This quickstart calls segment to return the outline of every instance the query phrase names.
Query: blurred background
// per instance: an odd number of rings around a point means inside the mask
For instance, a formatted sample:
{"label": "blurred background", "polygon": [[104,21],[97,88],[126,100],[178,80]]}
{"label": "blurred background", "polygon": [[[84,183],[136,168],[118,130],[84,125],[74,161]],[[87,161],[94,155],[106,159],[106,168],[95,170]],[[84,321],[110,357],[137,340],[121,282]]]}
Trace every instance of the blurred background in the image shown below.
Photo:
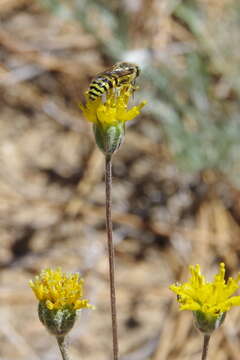
{"label": "blurred background", "polygon": [[[70,336],[70,359],[102,360],[111,359],[111,328],[109,311],[108,266],[106,254],[103,157],[95,145],[90,124],[84,120],[78,106],[93,76],[120,60],[138,63],[142,70],[139,82],[140,90],[135,93],[133,102],[147,99],[148,103],[140,116],[129,124],[124,145],[114,158],[113,212],[117,262],[117,293],[121,360],[200,359],[202,338],[193,327],[191,312],[179,312],[175,297],[167,288],[174,281],[186,281],[188,277],[188,265],[199,263],[208,279],[216,272],[220,261],[226,262],[227,275],[235,276],[240,269],[240,119],[239,115],[240,105],[240,6],[239,1],[225,0],[111,0],[0,0],[0,220],[0,360],[44,360],[61,359],[54,340],[37,320],[37,303],[27,283],[43,268],[60,266],[66,271],[79,271],[85,279],[85,296],[97,307],[95,311],[83,311]],[[239,309],[233,309],[228,315],[223,327],[213,336],[208,359],[229,360],[239,359],[240,336]]]}

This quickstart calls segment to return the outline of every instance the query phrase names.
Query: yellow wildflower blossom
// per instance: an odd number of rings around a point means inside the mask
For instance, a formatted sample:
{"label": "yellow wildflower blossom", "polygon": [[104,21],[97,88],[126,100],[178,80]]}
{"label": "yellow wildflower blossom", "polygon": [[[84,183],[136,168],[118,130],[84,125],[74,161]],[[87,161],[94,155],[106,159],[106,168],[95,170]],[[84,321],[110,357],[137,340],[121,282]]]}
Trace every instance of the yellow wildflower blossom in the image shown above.
{"label": "yellow wildflower blossom", "polygon": [[233,306],[240,305],[240,296],[235,296],[231,297],[233,294],[239,287],[240,273],[236,279],[230,278],[225,282],[225,264],[220,262],[218,275],[216,274],[213,282],[207,282],[201,272],[199,265],[189,267],[191,276],[188,282],[182,284],[175,284],[170,286],[170,289],[177,294],[177,298],[180,305],[180,310],[191,310],[195,312],[200,312],[210,316],[216,316],[225,313]]}
{"label": "yellow wildflower blossom", "polygon": [[78,273],[72,274],[67,274],[63,273],[61,269],[59,268],[55,270],[49,269],[43,270],[40,275],[36,277],[33,281],[30,281],[30,286],[34,292],[38,300],[42,303],[50,310],[57,310],[66,308],[70,308],[74,310],[85,308],[92,308],[92,304],[91,306],[86,299],[82,299],[83,295],[83,279],[80,278]]}
{"label": "yellow wildflower blossom", "polygon": [[127,87],[123,86],[120,90],[114,89],[105,94],[106,98],[105,103],[102,99],[102,97],[98,97],[94,100],[90,99],[87,92],[85,94],[86,103],[84,107],[83,103],[79,105],[86,119],[91,122],[97,124],[101,124],[102,127],[107,127],[117,125],[133,119],[139,114],[141,109],[146,104],[145,100],[138,105],[128,109],[129,100],[132,95],[133,90],[131,84]]}
{"label": "yellow wildflower blossom", "polygon": [[[120,88],[114,88],[110,90],[101,97],[97,97],[95,100],[90,99],[88,91],[85,93],[86,105],[80,104],[80,108],[88,121],[93,123],[93,129],[95,136],[96,142],[100,150],[107,156],[114,154],[119,148],[123,141],[125,132],[125,122],[134,119],[140,112],[140,111],[146,102],[144,101],[128,110],[129,99],[132,95],[134,90],[133,86],[129,84]],[[104,102],[103,98],[107,98]]]}

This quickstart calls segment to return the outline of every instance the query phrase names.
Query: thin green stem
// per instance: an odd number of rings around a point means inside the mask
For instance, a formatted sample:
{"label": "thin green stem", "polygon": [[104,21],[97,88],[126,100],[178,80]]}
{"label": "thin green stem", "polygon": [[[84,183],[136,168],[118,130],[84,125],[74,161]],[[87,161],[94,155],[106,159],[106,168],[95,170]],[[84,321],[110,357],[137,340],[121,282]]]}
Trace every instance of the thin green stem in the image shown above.
{"label": "thin green stem", "polygon": [[115,258],[113,241],[112,236],[112,215],[111,217],[112,199],[111,193],[112,185],[112,162],[111,155],[106,155],[105,164],[105,173],[106,195],[106,225],[108,244],[109,271],[110,289],[111,312],[112,322],[112,327],[113,349],[113,356],[114,360],[118,360],[118,342],[117,319],[116,301],[115,288]]}
{"label": "thin green stem", "polygon": [[210,335],[205,334],[204,337],[203,345],[202,356],[201,360],[206,360],[207,358],[209,343],[210,339]]}
{"label": "thin green stem", "polygon": [[57,336],[57,340],[58,344],[62,357],[63,360],[70,360],[66,347],[65,341],[65,337],[63,336]]}

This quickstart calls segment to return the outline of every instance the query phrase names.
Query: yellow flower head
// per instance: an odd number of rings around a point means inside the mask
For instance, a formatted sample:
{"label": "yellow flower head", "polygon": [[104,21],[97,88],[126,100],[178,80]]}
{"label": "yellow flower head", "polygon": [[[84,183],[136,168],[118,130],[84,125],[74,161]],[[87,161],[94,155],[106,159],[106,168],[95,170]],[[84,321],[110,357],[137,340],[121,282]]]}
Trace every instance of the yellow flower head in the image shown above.
{"label": "yellow flower head", "polygon": [[66,308],[77,310],[83,308],[93,308],[86,299],[82,299],[83,295],[83,279],[80,279],[78,273],[72,274],[67,274],[63,273],[61,269],[57,268],[56,270],[48,269],[43,270],[33,281],[30,281],[30,286],[34,292],[38,300],[42,303],[50,310],[58,310]]}
{"label": "yellow flower head", "polygon": [[125,122],[134,119],[140,112],[140,111],[146,102],[144,101],[128,110],[129,100],[135,89],[131,84],[119,87],[114,87],[102,96],[98,96],[94,100],[89,97],[89,92],[85,92],[85,105],[80,104],[80,108],[87,120],[93,123],[93,129],[97,145],[104,154],[106,156],[110,156],[118,150],[123,141],[125,132]]}
{"label": "yellow flower head", "polygon": [[97,97],[94,101],[89,98],[88,92],[85,93],[86,105],[81,104],[79,105],[86,119],[91,122],[97,124],[101,124],[102,127],[107,127],[117,125],[133,119],[139,114],[141,109],[147,103],[144,101],[128,110],[128,104],[129,100],[132,95],[133,91],[132,85],[122,86],[121,89],[114,89],[109,91],[105,94],[106,98],[105,103],[102,99],[102,97]]}
{"label": "yellow flower head", "polygon": [[177,294],[177,298],[180,305],[180,310],[191,310],[195,312],[200,312],[210,316],[216,316],[226,312],[233,306],[240,305],[240,296],[235,296],[231,297],[232,295],[239,287],[240,273],[236,279],[230,278],[225,282],[225,264],[220,262],[219,271],[215,276],[213,282],[207,282],[201,272],[199,265],[189,267],[191,276],[188,282],[182,284],[175,284],[170,286],[170,289]]}

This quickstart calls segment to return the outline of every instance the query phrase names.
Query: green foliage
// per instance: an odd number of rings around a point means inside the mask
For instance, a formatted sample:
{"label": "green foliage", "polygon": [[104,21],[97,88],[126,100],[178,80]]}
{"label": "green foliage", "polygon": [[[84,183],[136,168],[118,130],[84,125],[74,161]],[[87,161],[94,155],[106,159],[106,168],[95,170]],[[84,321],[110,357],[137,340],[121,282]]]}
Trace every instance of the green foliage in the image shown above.
{"label": "green foliage", "polygon": [[[209,20],[207,15],[203,10],[183,2],[175,10],[175,16],[191,30],[193,38],[192,47],[182,57],[185,66],[183,70],[178,72],[171,65],[160,65],[158,71],[154,74],[156,87],[159,91],[159,97],[168,111],[166,116],[164,106],[159,113],[158,117],[162,122],[170,147],[180,166],[188,170],[197,171],[209,168],[216,169],[226,174],[236,184],[240,185],[239,169],[240,155],[240,95],[239,91],[240,87],[239,66],[240,54],[237,46],[240,42],[240,25],[237,12],[233,11],[233,7],[229,7],[224,14],[224,19]],[[165,85],[159,87],[161,83]]]}
{"label": "green foliage", "polygon": [[[222,17],[217,16],[209,16],[207,7],[203,8],[202,1],[176,1],[170,14],[189,34],[190,41],[178,41],[168,45],[178,46],[179,52],[175,53],[168,49],[162,51],[166,58],[152,61],[148,55],[142,75],[142,97],[147,98],[149,104],[145,111],[157,120],[159,127],[159,132],[163,133],[166,141],[178,165],[185,170],[193,172],[211,168],[226,174],[231,181],[240,186],[239,166],[240,160],[240,78],[239,73],[240,53],[239,49],[240,39],[240,18],[239,5],[237,1],[227,6],[222,13]],[[79,21],[84,28],[96,38],[104,55],[108,56],[111,63],[122,58],[129,52],[128,17],[126,9],[122,6],[115,6],[105,1],[90,0],[86,1],[74,0],[74,8],[70,6],[74,19]],[[93,21],[95,13],[100,17],[102,22],[112,33],[111,39],[104,40],[98,28],[99,21]],[[59,13],[60,1],[55,0],[45,0],[55,13]],[[71,2],[63,1],[62,6]],[[146,86],[149,92],[143,93]]]}

